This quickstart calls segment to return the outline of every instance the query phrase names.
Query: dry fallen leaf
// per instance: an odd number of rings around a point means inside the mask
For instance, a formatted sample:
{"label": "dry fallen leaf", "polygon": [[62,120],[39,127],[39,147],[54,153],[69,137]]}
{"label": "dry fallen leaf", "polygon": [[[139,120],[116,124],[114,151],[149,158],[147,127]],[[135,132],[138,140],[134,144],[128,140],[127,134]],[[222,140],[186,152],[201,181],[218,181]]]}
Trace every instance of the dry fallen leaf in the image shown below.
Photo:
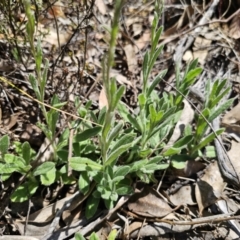
{"label": "dry fallen leaf", "polygon": [[193,15],[194,11],[193,7],[190,5],[185,5],[186,7],[185,6],[184,11],[183,13],[179,19],[173,26],[169,28],[165,31],[163,36],[161,37],[164,38],[165,38],[172,35],[175,35],[181,27],[185,26],[189,21],[189,18]]}
{"label": "dry fallen leaf", "polygon": [[129,44],[127,44],[124,48],[125,53],[126,55],[128,67],[128,69],[130,72],[134,72],[134,71],[136,68],[137,64],[136,60],[135,49],[133,45]]}
{"label": "dry fallen leaf", "polygon": [[164,200],[163,200],[161,196],[153,189],[147,186],[145,186],[143,190],[140,192],[133,194],[133,196],[129,199],[128,206],[129,210],[139,215],[147,217],[163,217],[167,215],[174,210],[168,205],[168,203]]}
{"label": "dry fallen leaf", "polygon": [[185,163],[185,164],[184,168],[180,169],[181,168],[175,168],[172,166],[170,166],[169,170],[171,177],[172,175],[175,180],[176,175],[177,176],[182,177],[190,177],[200,171],[204,169],[205,167],[205,166],[202,162],[198,161],[188,160]]}
{"label": "dry fallen leaf", "polygon": [[225,115],[222,120],[222,124],[225,126],[226,125],[236,124],[240,122],[240,103],[237,105],[226,114]]}
{"label": "dry fallen leaf", "polygon": [[199,63],[203,65],[205,64],[205,60],[208,54],[208,47],[211,46],[212,40],[209,40],[205,38],[199,36],[195,39],[194,43],[193,52],[193,59],[198,59]]}
{"label": "dry fallen leaf", "polygon": [[97,8],[102,15],[105,15],[107,11],[106,8],[106,6],[103,0],[95,0],[95,4],[97,7]]}
{"label": "dry fallen leaf", "polygon": [[52,6],[48,8],[48,13],[53,17],[51,18],[65,17],[65,15],[63,11],[64,4],[60,1],[56,1]]}
{"label": "dry fallen leaf", "polygon": [[232,20],[229,26],[229,31],[228,33],[229,37],[233,38],[234,39],[239,39],[240,37],[240,20],[239,15],[236,15]]}
{"label": "dry fallen leaf", "polygon": [[193,193],[194,189],[193,186],[182,186],[177,192],[171,195],[169,195],[170,200],[175,206],[186,205],[196,205],[196,203],[194,199],[193,198]]}
{"label": "dry fallen leaf", "polygon": [[229,152],[228,151],[228,155],[231,161],[231,165],[232,165],[239,179],[240,177],[240,162],[239,155],[240,143],[233,140],[231,142],[231,148]]}
{"label": "dry fallen leaf", "polygon": [[209,165],[206,170],[204,175],[201,179],[201,180],[197,182],[196,186],[195,191],[196,200],[198,204],[199,210],[200,215],[202,215],[203,209],[207,207],[214,203],[219,199],[220,199],[223,193],[223,190],[226,184],[223,179],[218,166],[218,164],[215,160],[215,162],[210,164]]}
{"label": "dry fallen leaf", "polygon": [[99,97],[99,109],[101,109],[106,106],[107,109],[108,107],[108,99],[107,101],[106,93],[104,87],[103,87],[100,92]]}
{"label": "dry fallen leaf", "polygon": [[138,40],[135,41],[136,46],[135,49],[135,53],[138,53],[140,51],[149,44],[151,37],[151,31],[148,29],[146,29]]}
{"label": "dry fallen leaf", "polygon": [[132,82],[130,81],[123,75],[119,72],[115,70],[111,70],[110,75],[111,79],[113,77],[115,77],[118,83],[122,85],[122,84],[126,84],[132,87],[133,87]]}
{"label": "dry fallen leaf", "polygon": [[222,126],[225,127],[225,132],[226,132],[232,136],[236,140],[239,142],[240,142],[240,124],[239,126],[240,120],[240,103],[237,105],[226,114],[225,115],[222,120]]}

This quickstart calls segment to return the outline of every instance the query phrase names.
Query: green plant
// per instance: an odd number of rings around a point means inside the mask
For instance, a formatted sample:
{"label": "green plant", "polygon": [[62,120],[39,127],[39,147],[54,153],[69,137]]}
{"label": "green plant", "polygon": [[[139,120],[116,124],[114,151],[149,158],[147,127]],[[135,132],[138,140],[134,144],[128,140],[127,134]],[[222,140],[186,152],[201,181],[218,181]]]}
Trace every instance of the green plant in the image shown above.
{"label": "green plant", "polygon": [[[113,65],[116,42],[118,31],[118,21],[124,1],[119,0],[115,2],[115,13],[110,33],[111,37],[108,54],[104,57],[103,66],[103,82],[109,106],[99,110],[91,110],[91,100],[84,105],[79,104],[80,100],[75,98],[75,105],[78,115],[81,119],[70,122],[70,128],[66,128],[59,137],[59,141],[55,143],[56,125],[59,119],[59,109],[66,103],[61,103],[57,96],[53,96],[51,104],[55,109],[47,110],[44,104],[39,104],[46,122],[39,125],[53,146],[54,154],[52,160],[33,167],[34,153],[28,143],[15,143],[15,153],[8,154],[9,136],[3,136],[0,140],[0,150],[1,154],[0,173],[2,180],[6,180],[14,171],[26,176],[25,182],[13,193],[11,200],[16,201],[24,201],[34,193],[40,184],[49,185],[57,181],[68,184],[78,181],[79,188],[83,194],[93,193],[87,198],[86,209],[86,215],[89,219],[96,211],[101,200],[103,200],[107,208],[112,208],[120,195],[127,195],[133,191],[132,186],[133,181],[138,178],[147,183],[157,181],[154,177],[155,171],[168,168],[170,164],[182,168],[186,161],[186,155],[192,159],[196,158],[201,152],[215,137],[214,133],[208,133],[208,121],[210,122],[230,106],[233,100],[229,100],[219,105],[219,101],[230,91],[226,86],[226,81],[217,81],[213,84],[209,82],[206,87],[206,97],[201,114],[196,115],[195,119],[196,125],[194,129],[191,125],[186,127],[182,136],[171,147],[165,148],[182,113],[184,97],[188,96],[190,86],[194,84],[196,78],[201,72],[201,68],[197,67],[199,61],[193,60],[187,67],[182,75],[180,69],[176,68],[176,93],[159,93],[155,89],[163,79],[167,71],[161,71],[152,78],[151,73],[157,59],[161,53],[163,46],[158,45],[159,39],[162,32],[162,27],[158,27],[158,22],[162,9],[161,4],[156,0],[154,18],[151,30],[151,49],[144,54],[142,73],[142,91],[138,96],[138,106],[135,114],[131,113],[121,100],[125,90],[124,86],[117,87],[116,78],[110,78],[110,71]],[[29,2],[25,1],[24,5],[28,20],[26,24],[27,37],[36,66],[36,75],[29,75],[30,83],[39,102],[44,102],[44,95],[47,81],[48,61],[43,61],[43,55],[39,38],[36,47],[34,41],[35,20]],[[74,135],[69,142],[71,129],[74,129]],[[69,177],[69,166],[75,171]],[[69,160],[68,149],[72,149],[72,156]],[[120,115],[121,121],[115,118],[116,112]],[[75,239],[84,239],[81,235],[77,234]],[[219,129],[215,134],[220,135],[223,129]],[[91,239],[98,238],[93,234]],[[44,68],[40,67],[44,64]]]}
{"label": "green plant", "polygon": [[[117,230],[115,229],[113,229],[109,234],[107,238],[107,240],[112,240],[116,239],[117,234]],[[99,239],[98,235],[94,232],[90,235],[89,240],[99,240]],[[85,237],[81,235],[83,234],[77,233],[75,235],[75,240],[84,240],[87,238],[83,238]]]}

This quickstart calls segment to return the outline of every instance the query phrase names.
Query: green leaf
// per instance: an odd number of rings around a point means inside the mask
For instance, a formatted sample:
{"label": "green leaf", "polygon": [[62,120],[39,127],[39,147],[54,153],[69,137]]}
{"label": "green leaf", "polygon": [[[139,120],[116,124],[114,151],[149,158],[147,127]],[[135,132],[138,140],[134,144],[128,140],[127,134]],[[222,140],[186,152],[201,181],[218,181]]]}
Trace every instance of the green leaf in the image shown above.
{"label": "green leaf", "polygon": [[57,151],[57,155],[63,162],[67,162],[68,156],[68,150],[66,149],[61,150]]}
{"label": "green leaf", "polygon": [[[168,114],[171,115],[164,120],[162,118],[161,121],[163,120],[163,122],[156,127],[149,137],[149,138],[153,136],[158,132],[162,130],[161,129],[165,128],[167,125],[169,129],[171,125],[173,128],[174,123],[180,118],[181,114],[182,111],[179,111],[174,113],[174,109],[171,109],[172,112],[170,113],[169,111]],[[164,117],[165,119],[165,114]]]}
{"label": "green leaf", "polygon": [[[22,173],[22,174],[25,173],[31,169],[31,166],[26,164],[25,160],[22,157],[16,156],[12,154],[5,154],[4,157],[4,159],[6,163],[6,167],[4,168],[5,170],[2,169],[2,171],[15,171]],[[5,172],[7,173],[9,172]],[[13,170],[14,169],[16,170]]]}
{"label": "green leaf", "polygon": [[151,50],[154,50],[154,52],[159,42],[160,37],[161,33],[162,35],[163,27],[161,26],[154,35],[154,37],[152,43]]}
{"label": "green leaf", "polygon": [[121,119],[122,117],[124,121],[127,122],[129,121],[128,117],[129,113],[129,109],[128,109],[126,104],[121,101],[120,101],[117,107],[118,112],[121,117]]}
{"label": "green leaf", "polygon": [[55,168],[55,163],[51,162],[45,162],[43,163],[34,170],[33,175],[36,176],[40,175],[45,174]]}
{"label": "green leaf", "polygon": [[222,113],[231,106],[234,100],[235,99],[230,99],[228,100],[216,108],[217,109],[211,110],[209,118],[209,122],[211,122],[212,121]]}
{"label": "green leaf", "polygon": [[115,240],[117,236],[118,232],[117,229],[112,229],[114,230],[111,230],[110,234],[108,236],[107,240]]}
{"label": "green leaf", "polygon": [[79,233],[75,233],[74,237],[75,239],[76,240],[86,240],[83,236],[83,235]]}
{"label": "green leaf", "polygon": [[16,202],[23,202],[29,199],[36,191],[39,186],[39,183],[35,181],[29,181],[19,186],[14,192],[11,196],[11,201]]}
{"label": "green leaf", "polygon": [[106,199],[104,199],[105,207],[106,205],[107,209],[112,209],[114,206],[114,200],[113,200],[110,198]]}
{"label": "green leaf", "polygon": [[153,43],[155,35],[157,28],[157,24],[159,20],[157,19],[159,19],[158,15],[156,11],[154,11],[154,16],[151,26],[151,43]]}
{"label": "green leaf", "polygon": [[144,87],[146,87],[148,75],[149,75],[148,63],[149,61],[149,52],[147,51],[144,56],[143,64],[142,69],[143,67],[143,82],[144,86],[143,86],[143,90],[146,90]]}
{"label": "green leaf", "polygon": [[141,93],[138,95],[138,102],[141,110],[142,109],[143,109],[146,103],[146,99],[145,94]]}
{"label": "green leaf", "polygon": [[155,163],[157,164],[161,162],[163,158],[163,156],[154,156],[156,157],[149,158],[149,163],[152,163],[150,164]]}
{"label": "green leaf", "polygon": [[123,145],[130,143],[133,143],[134,139],[136,136],[137,135],[133,133],[129,133],[129,134],[122,135],[119,139],[117,139],[115,143],[114,143],[112,147],[111,145],[111,149],[108,154],[110,154],[114,151],[115,151]]}
{"label": "green leaf", "polygon": [[82,172],[80,175],[78,183],[79,188],[84,195],[89,191],[90,182],[91,182],[88,176],[88,173],[86,172]]}
{"label": "green leaf", "polygon": [[125,165],[126,166],[118,166],[116,170],[114,172],[114,177],[122,176],[126,176],[129,172],[130,171],[130,167]]}
{"label": "green leaf", "polygon": [[130,171],[129,173],[138,171],[140,169],[148,163],[148,160],[147,159],[136,161],[128,166],[130,166]]}
{"label": "green leaf", "polygon": [[128,114],[128,119],[131,124],[132,124],[134,128],[140,132],[142,132],[142,129],[141,124],[136,120],[138,120],[136,116],[132,116],[131,114]]}
{"label": "green leaf", "polygon": [[167,69],[162,71],[155,77],[155,78],[151,84],[147,91],[147,99],[151,94],[152,92],[159,83],[163,78],[166,74],[167,73]]}
{"label": "green leaf", "polygon": [[41,70],[42,58],[43,54],[42,51],[40,38],[38,38],[37,42],[36,53],[35,58],[36,68],[36,72],[40,72]]}
{"label": "green leaf", "polygon": [[189,124],[187,124],[184,129],[184,136],[190,135],[194,134],[192,132],[192,126]]}
{"label": "green leaf", "polygon": [[[216,93],[217,88],[219,83],[218,79],[217,81],[215,81],[211,87],[211,91],[209,95],[209,100],[211,101],[217,96]],[[209,106],[209,108],[213,107],[214,106]]]}
{"label": "green leaf", "polygon": [[[214,133],[213,132],[206,137],[196,146],[192,149],[192,154],[193,154],[197,151],[201,149],[211,142],[212,141],[213,141],[215,137],[216,137]],[[221,128],[217,130],[216,133],[218,135],[220,135],[223,131],[224,133],[224,128]]]}
{"label": "green leaf", "polygon": [[117,125],[111,129],[109,133],[107,139],[108,145],[107,149],[108,148],[110,144],[119,134],[123,127],[123,121],[119,121]]}
{"label": "green leaf", "polygon": [[86,210],[85,215],[87,219],[91,219],[89,218],[93,217],[97,210],[99,204],[100,198],[96,198],[92,196],[94,195],[90,195],[87,200],[86,206]]}
{"label": "green leaf", "polygon": [[46,85],[48,77],[49,61],[48,59],[45,59],[45,64],[42,76],[42,81],[40,83],[41,94],[43,99],[44,99]]}
{"label": "green leaf", "polygon": [[205,119],[208,119],[209,119],[210,111],[208,108],[206,108],[202,111],[202,115],[206,118],[204,119],[201,115],[198,116],[197,127],[195,137],[195,139],[200,140],[205,133],[208,126],[208,124]]}
{"label": "green leaf", "polygon": [[187,155],[175,155],[171,157],[171,163],[172,167],[176,168],[177,169],[181,169],[185,168],[186,162],[188,159],[189,161],[189,156]]}
{"label": "green leaf", "polygon": [[216,151],[214,146],[206,146],[205,150],[205,154],[207,158],[215,158],[216,156]]}
{"label": "green leaf", "polygon": [[6,174],[8,175],[16,171],[16,172],[20,172],[18,168],[14,163],[3,163],[5,164],[0,163],[0,173],[1,175]]}
{"label": "green leaf", "polygon": [[31,148],[29,143],[28,142],[24,142],[22,146],[22,155],[24,160],[25,160],[27,166],[30,162],[31,158]]}
{"label": "green leaf", "polygon": [[89,168],[93,170],[100,170],[98,171],[102,170],[102,165],[95,162],[87,158],[81,157],[73,157],[71,158],[70,159],[70,166],[71,166],[73,170],[80,171],[85,171],[89,169]]}
{"label": "green leaf", "polygon": [[90,129],[84,130],[83,132],[76,134],[74,141],[77,142],[81,142],[89,139],[95,136],[101,131],[102,127],[96,126],[98,127],[94,127]]}
{"label": "green leaf", "polygon": [[54,168],[53,168],[47,172],[43,174],[40,175],[40,179],[42,184],[46,186],[48,186],[54,183],[56,178],[56,169],[54,165]]}
{"label": "green leaf", "polygon": [[89,240],[99,240],[99,237],[98,236],[94,231],[90,236]]}
{"label": "green leaf", "polygon": [[114,92],[114,100],[113,105],[112,107],[114,108],[112,108],[114,111],[119,102],[125,91],[125,86],[123,85],[122,84],[116,92]]}
{"label": "green leaf", "polygon": [[116,193],[119,195],[127,195],[133,192],[133,189],[130,185],[122,184],[121,183],[117,185],[116,188]]}
{"label": "green leaf", "polygon": [[217,97],[219,95],[222,90],[223,90],[225,85],[226,85],[227,81],[227,79],[225,79],[221,81],[220,84],[218,84],[215,94]]}
{"label": "green leaf", "polygon": [[181,149],[179,148],[170,147],[170,148],[166,150],[163,154],[163,156],[171,156],[177,154],[179,154],[181,151]]}
{"label": "green leaf", "polygon": [[221,101],[221,98],[222,100],[224,96],[228,93],[231,88],[230,87],[226,89],[224,91],[218,95],[217,96],[214,100],[210,101],[211,105],[209,106],[212,108],[216,105]]}
{"label": "green leaf", "polygon": [[34,91],[37,97],[37,99],[41,99],[40,91],[39,90],[38,83],[35,77],[31,74],[29,74],[29,80]]}
{"label": "green leaf", "polygon": [[195,60],[191,61],[187,68],[187,72],[188,72],[195,69],[196,68],[198,63],[198,59],[193,59]]}
{"label": "green leaf", "polygon": [[150,149],[144,149],[146,150],[142,150],[139,152],[139,156],[142,158],[147,158],[152,152],[152,150]]}
{"label": "green leaf", "polygon": [[0,142],[0,151],[3,155],[4,154],[8,151],[9,143],[10,142],[9,137],[8,135],[5,135],[1,137]]}
{"label": "green leaf", "polygon": [[123,145],[118,148],[114,151],[112,151],[110,155],[107,156],[107,160],[104,164],[104,166],[106,166],[110,165],[119,158],[120,155],[125,152],[130,148],[131,148],[132,144],[133,143],[129,143],[124,145]]}
{"label": "green leaf", "polygon": [[193,137],[192,135],[188,135],[188,136],[183,137],[179,140],[173,144],[174,149],[175,148],[179,148],[182,149],[186,147],[193,138]]}
{"label": "green leaf", "polygon": [[113,184],[114,182],[115,184],[119,182],[125,178],[124,176],[119,176],[115,177],[111,180]]}
{"label": "green leaf", "polygon": [[151,71],[157,59],[162,51],[162,50],[164,46],[165,45],[160,45],[160,47],[155,50],[153,55],[150,57],[150,61],[148,67],[149,71]]}
{"label": "green leaf", "polygon": [[199,75],[202,71],[202,69],[200,68],[196,68],[191,70],[187,73],[186,78],[184,81],[185,81],[190,84],[187,85],[191,85],[192,83],[191,81]]}

